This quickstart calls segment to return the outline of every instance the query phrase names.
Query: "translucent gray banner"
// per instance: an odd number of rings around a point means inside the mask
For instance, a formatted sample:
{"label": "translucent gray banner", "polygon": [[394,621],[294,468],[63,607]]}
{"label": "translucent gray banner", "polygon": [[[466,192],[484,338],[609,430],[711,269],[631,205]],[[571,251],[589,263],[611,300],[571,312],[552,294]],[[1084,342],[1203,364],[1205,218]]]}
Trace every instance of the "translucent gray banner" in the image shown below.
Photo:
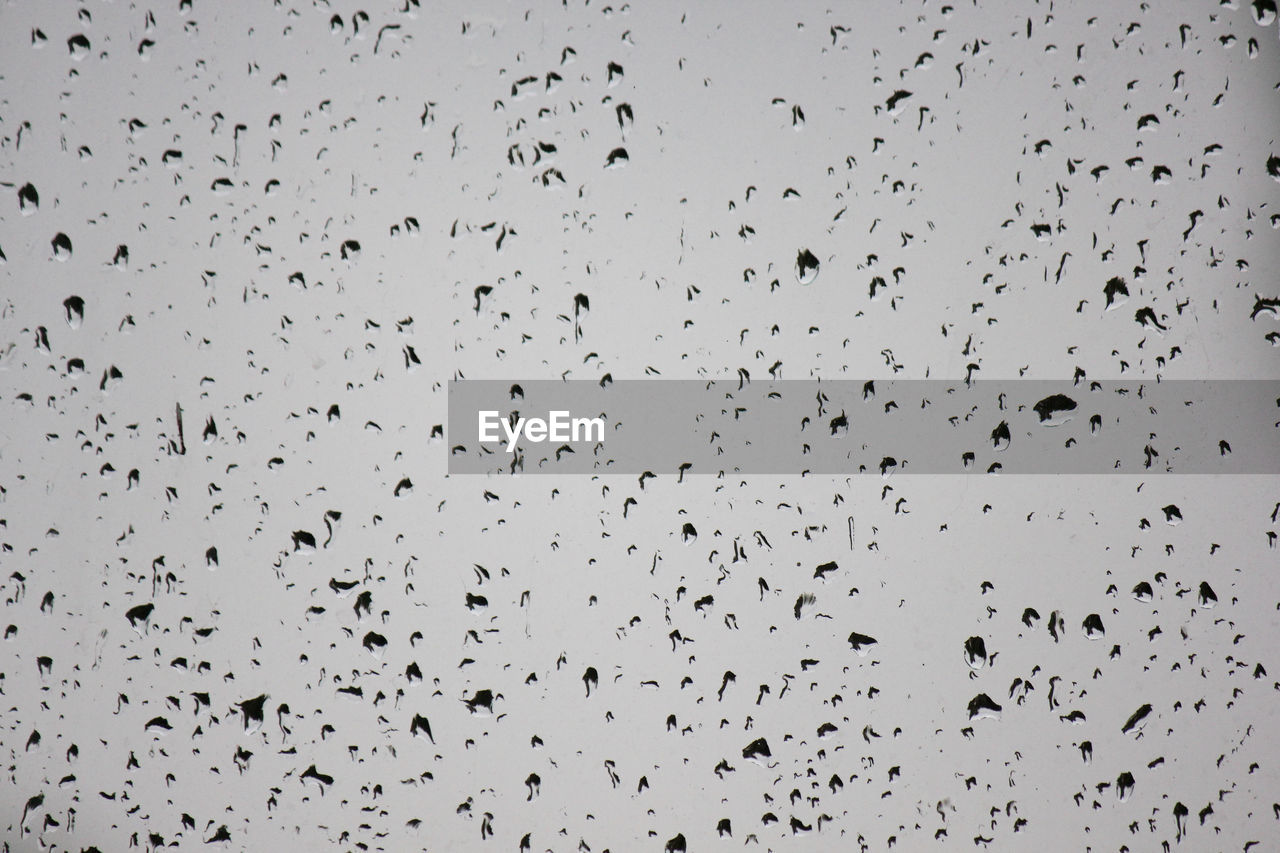
{"label": "translucent gray banner", "polygon": [[1280,465],[1280,382],[1268,380],[1091,381],[997,380],[751,381],[672,380],[576,381],[454,381],[449,384],[448,470],[452,474],[770,474],[1118,474],[1278,474]]}

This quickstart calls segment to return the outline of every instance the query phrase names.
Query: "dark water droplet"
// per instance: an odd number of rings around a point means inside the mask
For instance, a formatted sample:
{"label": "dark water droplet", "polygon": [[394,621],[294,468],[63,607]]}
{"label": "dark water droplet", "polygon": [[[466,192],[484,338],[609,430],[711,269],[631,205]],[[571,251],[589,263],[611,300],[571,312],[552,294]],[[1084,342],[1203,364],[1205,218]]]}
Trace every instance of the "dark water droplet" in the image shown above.
{"label": "dark water droplet", "polygon": [[967,639],[964,645],[964,658],[967,665],[973,669],[977,670],[982,668],[987,663],[987,652],[984,640],[980,637],[975,636]]}
{"label": "dark water droplet", "polygon": [[81,326],[84,316],[85,303],[81,297],[74,295],[64,300],[63,304],[65,311],[66,322],[73,329],[77,329]]}
{"label": "dark water droplet", "polygon": [[39,207],[39,196],[35,187],[30,183],[26,183],[18,190],[18,198],[20,211],[25,215],[29,215],[35,213]]}
{"label": "dark water droplet", "polygon": [[817,257],[807,248],[803,248],[798,251],[795,266],[795,274],[798,282],[806,285],[812,283],[818,277],[820,263]]}
{"label": "dark water droplet", "polygon": [[67,42],[69,52],[74,60],[79,60],[88,54],[91,48],[90,42],[86,36],[82,34],[77,34],[70,37]]}

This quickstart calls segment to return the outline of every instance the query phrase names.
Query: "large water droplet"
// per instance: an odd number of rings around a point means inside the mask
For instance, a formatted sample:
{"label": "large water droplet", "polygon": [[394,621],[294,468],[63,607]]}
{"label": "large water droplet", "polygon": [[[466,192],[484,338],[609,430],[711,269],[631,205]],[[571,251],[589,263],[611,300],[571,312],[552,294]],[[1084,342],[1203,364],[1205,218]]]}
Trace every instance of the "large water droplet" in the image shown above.
{"label": "large water droplet", "polygon": [[820,263],[817,257],[807,248],[798,250],[795,266],[795,274],[799,283],[807,285],[816,280],[819,272]]}

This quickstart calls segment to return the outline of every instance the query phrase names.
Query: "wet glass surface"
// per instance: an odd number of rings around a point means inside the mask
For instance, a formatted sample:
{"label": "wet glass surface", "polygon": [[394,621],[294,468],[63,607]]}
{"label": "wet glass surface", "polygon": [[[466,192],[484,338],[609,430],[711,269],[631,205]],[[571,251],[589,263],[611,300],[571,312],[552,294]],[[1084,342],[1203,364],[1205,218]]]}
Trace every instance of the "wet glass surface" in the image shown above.
{"label": "wet glass surface", "polygon": [[1206,431],[1214,452],[1271,461],[1252,474],[985,474],[962,476],[869,465],[864,473],[452,474],[451,380],[981,381],[1156,384],[1168,380],[1279,380],[1280,58],[1274,2],[631,3],[67,2],[19,0],[0,9],[0,800],[0,842],[6,850],[657,850],[1267,850],[1280,835],[1278,518],[1276,408],[1229,412],[1252,438]]}

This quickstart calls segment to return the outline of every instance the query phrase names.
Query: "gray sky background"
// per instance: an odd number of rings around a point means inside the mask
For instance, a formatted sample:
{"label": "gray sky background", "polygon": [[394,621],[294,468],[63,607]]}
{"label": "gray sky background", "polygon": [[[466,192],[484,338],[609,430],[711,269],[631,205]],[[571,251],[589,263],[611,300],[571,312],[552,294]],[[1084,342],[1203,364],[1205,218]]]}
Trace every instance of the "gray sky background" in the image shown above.
{"label": "gray sky background", "polygon": [[[22,3],[0,4],[0,752],[0,838],[10,851],[160,849],[520,850],[551,851],[995,849],[1274,849],[1277,833],[1276,476],[447,477],[449,380],[663,379],[908,380],[1279,380],[1277,24],[1267,2],[441,4],[316,2]],[[1248,424],[1265,438],[1280,418],[1261,411]]]}

